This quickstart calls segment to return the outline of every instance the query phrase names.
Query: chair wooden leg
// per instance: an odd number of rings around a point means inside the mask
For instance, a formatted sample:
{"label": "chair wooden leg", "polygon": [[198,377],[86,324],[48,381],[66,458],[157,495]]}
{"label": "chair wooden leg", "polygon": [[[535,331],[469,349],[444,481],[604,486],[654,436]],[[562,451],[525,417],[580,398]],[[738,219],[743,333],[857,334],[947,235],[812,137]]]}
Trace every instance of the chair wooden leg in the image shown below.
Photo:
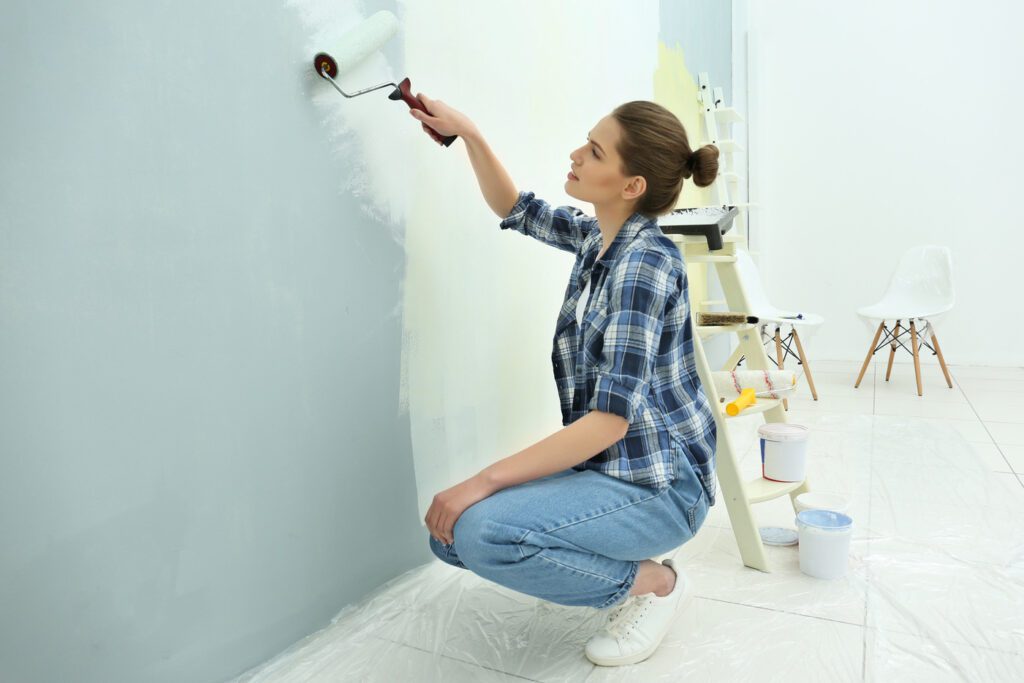
{"label": "chair wooden leg", "polygon": [[923,396],[920,369],[920,364],[915,323],[912,319],[910,323],[912,346],[918,394],[919,396]]}
{"label": "chair wooden leg", "polygon": [[884,321],[882,321],[877,330],[861,369],[858,377],[855,383],[855,388],[859,387],[867,368],[871,358],[873,356],[875,348],[884,326]]}
{"label": "chair wooden leg", "polygon": [[[780,327],[776,325],[775,336],[774,335],[777,355],[777,361],[779,370],[783,370],[783,354],[780,335]],[[783,398],[783,403],[784,409],[788,411],[788,399]]]}
{"label": "chair wooden leg", "polygon": [[794,325],[793,334],[800,356],[800,360],[804,367],[805,374],[814,400],[818,400],[817,394],[808,360],[801,343],[796,327]]}
{"label": "chair wooden leg", "polygon": [[890,346],[891,346],[885,378],[885,381],[889,381],[897,346],[897,343],[895,339],[900,333],[900,321],[897,320],[893,333],[894,339]]}
{"label": "chair wooden leg", "polygon": [[953,388],[951,378],[938,342],[933,329],[932,332],[932,342],[936,352],[938,359],[946,380],[948,387]]}

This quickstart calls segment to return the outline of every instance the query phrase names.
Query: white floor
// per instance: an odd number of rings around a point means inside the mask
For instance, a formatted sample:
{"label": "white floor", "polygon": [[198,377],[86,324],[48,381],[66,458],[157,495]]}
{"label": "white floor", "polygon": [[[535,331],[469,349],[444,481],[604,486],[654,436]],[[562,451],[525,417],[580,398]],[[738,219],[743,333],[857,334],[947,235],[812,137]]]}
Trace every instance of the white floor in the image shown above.
{"label": "white floor", "polygon": [[[852,388],[860,363],[818,362],[812,366],[820,400],[813,401],[804,382],[799,396],[790,401],[789,421],[810,426],[809,477],[811,489],[847,494],[855,527],[848,577],[826,582],[800,574],[797,547],[767,547],[775,571],[767,574],[742,566],[724,503],[716,505],[696,537],[676,552],[696,592],[655,655],[638,665],[617,668],[595,667],[583,656],[583,645],[606,617],[594,609],[557,606],[501,587],[436,560],[394,579],[360,603],[343,609],[331,626],[306,638],[278,657],[236,680],[240,682],[355,681],[405,682],[618,681],[1020,681],[1024,680],[1024,369],[953,367],[954,389],[947,387],[937,364],[923,365],[924,396],[917,397],[912,364],[896,364],[891,382],[884,381],[885,363],[874,363],[859,389]],[[764,418],[753,415],[728,422],[742,453],[741,468],[752,477],[760,474],[754,431]],[[794,527],[792,506],[787,497],[753,506],[759,524]]]}

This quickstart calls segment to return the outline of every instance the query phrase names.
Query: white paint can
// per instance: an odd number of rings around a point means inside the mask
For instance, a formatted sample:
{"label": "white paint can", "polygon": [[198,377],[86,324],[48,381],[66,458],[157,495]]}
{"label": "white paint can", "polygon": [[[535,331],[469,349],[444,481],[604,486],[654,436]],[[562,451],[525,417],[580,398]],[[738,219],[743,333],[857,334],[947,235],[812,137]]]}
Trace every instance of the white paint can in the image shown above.
{"label": "white paint can", "polygon": [[796,518],[799,537],[799,561],[801,571],[810,576],[823,579],[833,579],[842,577],[847,573],[849,553],[852,536],[852,518],[845,514],[836,511],[811,509],[799,513]]}
{"label": "white paint can", "polygon": [[762,476],[766,479],[783,482],[798,482],[805,480],[807,439],[809,430],[806,426],[788,423],[765,423],[758,428],[762,463]]}

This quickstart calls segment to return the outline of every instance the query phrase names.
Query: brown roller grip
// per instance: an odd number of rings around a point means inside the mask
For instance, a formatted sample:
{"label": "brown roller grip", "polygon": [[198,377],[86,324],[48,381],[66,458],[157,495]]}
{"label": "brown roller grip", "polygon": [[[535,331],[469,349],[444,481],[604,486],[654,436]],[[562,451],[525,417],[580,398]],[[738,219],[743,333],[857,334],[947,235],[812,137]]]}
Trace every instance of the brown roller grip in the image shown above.
{"label": "brown roller grip", "polygon": [[[389,98],[393,100],[402,100],[412,109],[417,109],[427,114],[430,114],[425,105],[416,97],[411,93],[410,84],[410,79],[407,77],[398,84],[398,88],[389,95]],[[434,132],[441,143],[445,146],[450,146],[457,139],[458,135],[453,135],[445,137],[442,136],[427,124],[427,128]]]}

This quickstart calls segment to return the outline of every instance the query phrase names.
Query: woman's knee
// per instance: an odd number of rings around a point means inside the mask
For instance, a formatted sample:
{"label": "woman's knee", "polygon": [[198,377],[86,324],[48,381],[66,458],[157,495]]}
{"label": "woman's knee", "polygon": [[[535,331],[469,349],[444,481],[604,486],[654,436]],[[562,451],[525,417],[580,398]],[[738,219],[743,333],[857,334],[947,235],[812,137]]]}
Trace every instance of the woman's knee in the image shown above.
{"label": "woman's knee", "polygon": [[454,532],[455,544],[458,548],[461,561],[468,567],[478,572],[493,562],[504,564],[522,558],[522,553],[515,546],[525,534],[524,531],[492,517],[486,506],[473,506],[465,511],[456,522]]}
{"label": "woman's knee", "polygon": [[486,518],[486,514],[481,514],[485,507],[481,501],[466,509],[457,519],[452,532],[453,538],[460,548],[471,548],[478,544],[483,534],[482,528]]}
{"label": "woman's knee", "polygon": [[478,546],[483,535],[482,526],[489,513],[485,504],[486,499],[467,508],[456,521],[452,531],[453,543],[447,544],[437,540],[431,533],[428,537],[429,546],[434,555],[446,563],[462,568],[467,568],[462,549],[471,549]]}
{"label": "woman's knee", "polygon": [[429,546],[434,555],[447,564],[461,568],[466,568],[454,550],[454,544],[449,545],[440,542],[431,535],[428,538]]}

